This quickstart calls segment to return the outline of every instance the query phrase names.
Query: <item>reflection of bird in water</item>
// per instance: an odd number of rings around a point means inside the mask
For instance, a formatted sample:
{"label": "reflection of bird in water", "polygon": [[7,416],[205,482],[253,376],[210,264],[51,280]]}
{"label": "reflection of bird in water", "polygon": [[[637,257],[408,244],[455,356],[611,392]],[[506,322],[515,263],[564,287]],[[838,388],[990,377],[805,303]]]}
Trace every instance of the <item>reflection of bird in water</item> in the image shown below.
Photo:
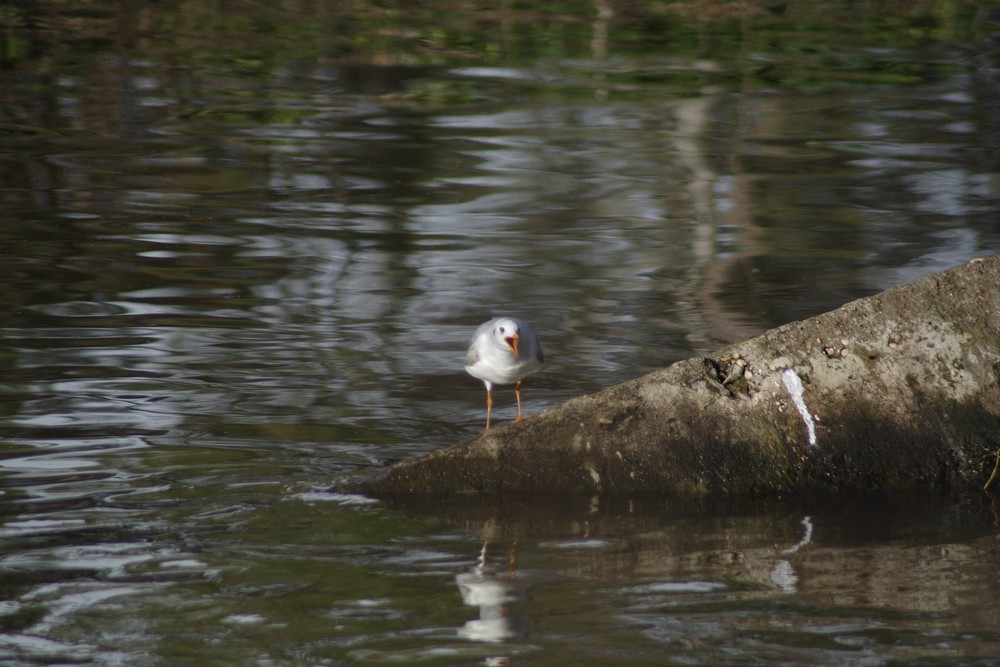
{"label": "reflection of bird in water", "polygon": [[528,636],[529,614],[520,605],[530,599],[528,587],[517,581],[513,568],[516,543],[512,547],[509,573],[505,578],[498,570],[486,565],[488,541],[484,541],[477,564],[469,571],[455,576],[464,604],[479,607],[481,617],[466,622],[458,631],[459,636],[472,640],[490,642],[498,642]]}
{"label": "reflection of bird in water", "polygon": [[478,327],[471,340],[465,361],[465,368],[468,373],[484,382],[487,393],[487,416],[486,429],[490,429],[490,419],[492,407],[492,388],[494,384],[503,385],[514,384],[518,410],[517,421],[522,420],[521,407],[520,384],[524,378],[540,369],[545,361],[541,346],[531,328],[518,318],[492,318]]}

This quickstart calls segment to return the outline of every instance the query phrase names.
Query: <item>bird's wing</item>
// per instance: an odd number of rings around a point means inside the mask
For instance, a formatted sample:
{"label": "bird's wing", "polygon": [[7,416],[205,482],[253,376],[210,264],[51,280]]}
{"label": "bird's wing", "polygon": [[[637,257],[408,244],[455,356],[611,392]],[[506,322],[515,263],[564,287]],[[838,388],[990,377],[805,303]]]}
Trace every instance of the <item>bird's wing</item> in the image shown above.
{"label": "bird's wing", "polygon": [[478,346],[474,342],[469,348],[465,360],[465,366],[472,366],[476,364],[480,359],[480,355],[478,350]]}

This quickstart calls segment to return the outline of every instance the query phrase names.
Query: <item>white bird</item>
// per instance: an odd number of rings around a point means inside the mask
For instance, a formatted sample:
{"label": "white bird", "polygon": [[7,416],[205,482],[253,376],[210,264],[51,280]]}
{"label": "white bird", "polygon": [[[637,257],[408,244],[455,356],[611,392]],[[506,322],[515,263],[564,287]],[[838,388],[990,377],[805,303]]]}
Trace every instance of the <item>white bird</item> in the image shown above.
{"label": "white bird", "polygon": [[492,388],[494,384],[501,385],[515,384],[518,412],[517,421],[522,420],[520,390],[521,380],[541,369],[544,359],[542,348],[534,333],[526,323],[516,318],[500,317],[486,322],[478,327],[471,340],[465,360],[465,370],[471,375],[483,381],[487,392],[487,416],[486,429],[490,429],[490,418],[492,407]]}

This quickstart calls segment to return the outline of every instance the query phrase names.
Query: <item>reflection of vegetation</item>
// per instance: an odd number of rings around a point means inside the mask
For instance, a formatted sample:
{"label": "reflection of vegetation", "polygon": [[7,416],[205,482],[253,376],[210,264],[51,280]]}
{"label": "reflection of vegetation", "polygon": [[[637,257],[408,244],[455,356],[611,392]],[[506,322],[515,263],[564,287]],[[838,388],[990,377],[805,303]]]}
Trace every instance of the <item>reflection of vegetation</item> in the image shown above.
{"label": "reflection of vegetation", "polygon": [[[87,2],[86,7],[52,0],[28,3],[26,9],[6,7],[0,12],[0,28],[29,30],[37,41],[125,44],[150,52],[180,54],[215,49],[235,57],[288,56],[354,57],[376,62],[437,63],[459,61],[531,60],[541,57],[577,58],[589,56],[597,11],[594,4],[554,0],[543,3],[507,2],[470,7],[465,1],[350,3],[248,2],[204,3],[191,0],[179,3],[146,3]],[[748,23],[753,30],[755,50],[765,53],[807,53],[810,46],[836,46],[846,40],[880,48],[909,47],[927,41],[969,40],[979,8],[975,3],[952,0],[915,0],[911,2],[855,2],[791,3],[770,0],[609,2],[609,54],[654,50],[679,57],[707,47],[702,56],[723,57],[743,41]]]}
{"label": "reflection of vegetation", "polygon": [[20,8],[8,5],[0,6],[0,28],[22,27],[25,23],[24,13]]}
{"label": "reflection of vegetation", "polygon": [[[982,27],[984,9],[970,1],[948,0],[794,3],[766,0],[662,1],[605,0],[583,3],[555,0],[539,4],[512,0],[470,8],[468,3],[451,0],[336,3],[256,2],[205,3],[189,0],[180,3],[91,1],[84,5],[47,0],[0,9],[0,66],[59,69],[58,59],[68,60],[93,76],[107,68],[82,66],[88,58],[113,53],[160,66],[256,82],[223,87],[231,95],[245,86],[248,99],[261,99],[261,89],[283,76],[295,76],[297,63],[314,72],[325,67],[358,68],[352,92],[376,96],[387,104],[436,106],[486,101],[542,85],[565,96],[593,95],[595,87],[622,99],[669,87],[672,94],[690,94],[707,84],[737,83],[748,76],[768,86],[814,91],[844,84],[906,85],[940,73],[939,65],[927,58],[908,56],[907,49],[948,41],[971,40]],[[515,66],[523,73],[540,62],[546,73],[540,81],[493,79],[486,84],[473,77],[441,77],[439,68],[473,64]],[[385,85],[374,71],[393,66],[437,68],[434,77],[407,77],[407,86]]]}

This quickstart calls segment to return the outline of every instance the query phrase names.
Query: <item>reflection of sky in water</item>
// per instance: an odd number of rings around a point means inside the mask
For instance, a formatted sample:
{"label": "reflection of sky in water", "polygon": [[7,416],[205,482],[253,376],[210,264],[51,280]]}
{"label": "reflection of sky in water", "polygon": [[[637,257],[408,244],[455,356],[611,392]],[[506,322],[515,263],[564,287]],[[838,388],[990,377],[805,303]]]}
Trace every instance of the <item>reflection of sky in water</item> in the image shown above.
{"label": "reflection of sky in water", "polygon": [[[536,323],[552,363],[526,390],[533,411],[719,344],[703,314],[703,277],[722,262],[762,258],[773,281],[783,263],[810,256],[827,277],[808,288],[844,302],[829,252],[863,256],[867,266],[844,273],[866,293],[981,255],[988,244],[975,219],[991,202],[991,179],[956,161],[968,134],[964,92],[935,90],[921,98],[872,89],[852,99],[821,95],[796,101],[750,96],[741,119],[734,116],[725,95],[615,102],[582,98],[571,102],[459,108],[411,115],[361,99],[340,101],[303,123],[258,123],[220,133],[204,154],[151,152],[130,157],[146,177],[138,180],[123,166],[122,203],[135,209],[135,230],[97,231],[93,268],[117,279],[92,297],[51,301],[27,306],[67,329],[47,328],[51,346],[17,351],[21,369],[119,368],[111,377],[79,377],[48,385],[49,397],[28,397],[17,420],[26,427],[96,424],[180,435],[194,417],[224,416],[245,423],[318,418],[339,424],[475,420],[474,386],[463,386],[459,359],[472,326],[494,313],[515,312]],[[741,300],[746,293],[795,297],[798,285],[733,284],[717,304],[749,323],[759,314]],[[543,71],[473,67],[450,70],[448,77],[478,81],[556,80]],[[723,158],[738,133],[746,167]],[[157,131],[182,142],[188,134],[164,123]],[[833,166],[818,177],[810,167],[818,159]],[[88,344],[66,343],[78,336],[93,336]],[[151,78],[142,74],[142,90],[153,91]],[[894,198],[876,185],[902,188]],[[391,438],[420,437],[404,428]],[[80,82],[64,81],[69,98]],[[776,323],[759,317],[757,329]],[[164,217],[148,216],[154,204]]]}

